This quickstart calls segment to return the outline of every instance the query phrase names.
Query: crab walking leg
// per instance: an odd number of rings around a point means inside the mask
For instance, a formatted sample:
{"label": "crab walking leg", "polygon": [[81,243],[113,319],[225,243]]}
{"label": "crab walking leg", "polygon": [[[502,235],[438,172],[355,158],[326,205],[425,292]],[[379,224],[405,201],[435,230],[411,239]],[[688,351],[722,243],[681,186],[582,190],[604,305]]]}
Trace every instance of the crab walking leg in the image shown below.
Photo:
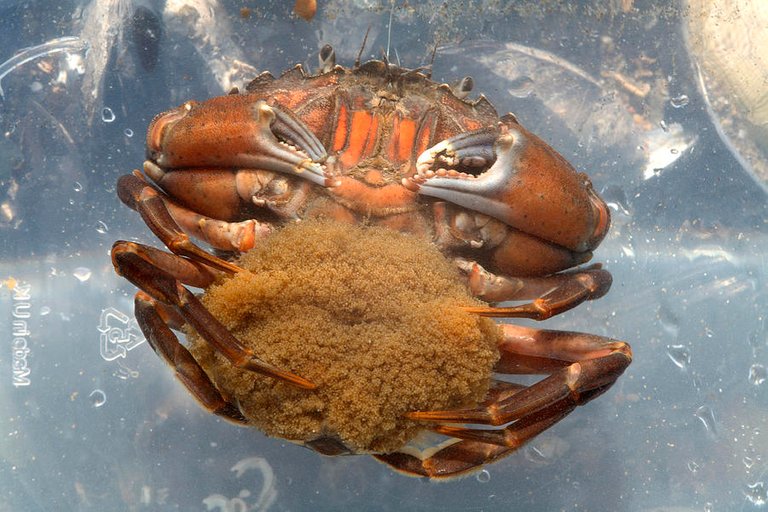
{"label": "crab walking leg", "polygon": [[504,324],[505,337],[500,346],[502,356],[495,370],[501,373],[538,373],[553,371],[552,376],[523,390],[516,384],[497,382],[491,389],[487,398],[479,408],[462,411],[437,411],[409,413],[409,418],[429,421],[499,425],[512,422],[503,429],[479,429],[448,425],[436,425],[431,430],[460,440],[424,458],[401,452],[375,455],[377,459],[399,471],[412,475],[434,478],[450,478],[476,469],[509,454],[568,415],[572,410],[604,392],[611,386],[631,361],[631,351],[627,344],[591,335],[568,332],[544,331]]}
{"label": "crab walking leg", "polygon": [[164,319],[158,303],[150,296],[141,291],[136,294],[135,301],[135,314],[139,325],[153,350],[165,360],[167,364],[175,370],[176,377],[205,409],[234,423],[245,425],[247,421],[236,407],[224,398],[204,371],[185,347],[181,344]]}
{"label": "crab walking leg", "polygon": [[563,407],[558,403],[539,414],[522,419],[501,430],[483,430],[449,426],[436,426],[433,431],[462,440],[444,448],[423,459],[411,454],[397,452],[373,456],[396,470],[412,475],[433,478],[451,478],[477,469],[510,454],[569,414],[576,406],[572,404]]}
{"label": "crab walking leg", "polygon": [[127,241],[118,241],[113,244],[111,252],[114,261],[116,254],[123,253],[133,253],[175,279],[187,285],[199,288],[205,288],[215,281],[219,272],[202,263],[160,250],[154,247]]}
{"label": "crab walking leg", "polygon": [[543,277],[507,277],[494,275],[476,263],[458,259],[457,264],[466,274],[470,292],[476,297],[489,302],[498,302],[514,300],[536,299],[529,303],[508,307],[497,307],[485,306],[464,308],[465,310],[482,316],[511,318],[519,317],[543,320],[571,309],[585,301],[600,298],[608,292],[612,283],[612,275],[598,264],[583,268]]}
{"label": "crab walking leg", "polygon": [[453,478],[480,468],[484,464],[490,463],[506,455],[510,454],[513,450],[509,448],[477,441],[464,440],[458,442],[440,450],[430,457],[422,459],[413,455],[400,452],[373,455],[374,458],[398,471],[411,476],[421,476],[435,479],[446,478]]}
{"label": "crab walking leg", "polygon": [[570,332],[542,330],[506,324],[502,326],[504,336],[499,345],[501,357],[494,370],[500,373],[537,373],[552,372],[549,376],[520,392],[491,404],[482,404],[477,408],[439,411],[418,411],[406,413],[406,417],[414,420],[443,423],[472,423],[499,426],[536,414],[551,407],[566,408],[584,404],[609,388],[630,364],[632,355],[628,344],[594,335]]}
{"label": "crab walking leg", "polygon": [[151,261],[144,258],[142,253],[130,250],[125,246],[126,242],[118,242],[112,253],[113,263],[118,274],[123,276],[151,297],[163,303],[174,306],[188,323],[209,343],[235,366],[285,381],[306,389],[313,389],[317,386],[301,377],[268,364],[258,358],[251,350],[240,343],[219,321],[215,319],[195,296],[170,274]]}
{"label": "crab walking leg", "polygon": [[164,196],[146,182],[138,171],[134,171],[134,174],[126,175],[119,178],[117,188],[118,195],[124,204],[137,211],[151,230],[174,254],[182,255],[229,273],[238,273],[241,269],[235,265],[206,252],[194,244],[173,218],[168,209]]}

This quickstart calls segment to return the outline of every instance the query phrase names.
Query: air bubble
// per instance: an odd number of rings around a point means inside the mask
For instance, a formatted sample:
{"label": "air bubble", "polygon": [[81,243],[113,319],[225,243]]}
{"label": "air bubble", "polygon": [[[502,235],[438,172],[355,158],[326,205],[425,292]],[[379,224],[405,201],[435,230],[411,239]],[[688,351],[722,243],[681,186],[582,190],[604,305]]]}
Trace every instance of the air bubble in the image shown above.
{"label": "air bubble", "polygon": [[716,434],[716,422],[714,412],[710,406],[705,405],[698,408],[695,413],[695,416],[699,418],[703,424],[708,433],[712,434],[712,435]]}
{"label": "air bubble", "polygon": [[766,337],[760,330],[750,331],[749,338],[749,342],[752,348],[755,349],[766,345]]}
{"label": "air bubble", "polygon": [[689,97],[684,94],[680,95],[670,99],[671,106],[677,109],[684,107],[689,104]]}
{"label": "air bubble", "polygon": [[89,398],[91,401],[92,406],[96,408],[100,407],[104,405],[106,401],[106,396],[104,392],[99,389],[95,389],[89,394]]}
{"label": "air bubble", "polygon": [[85,282],[89,280],[92,274],[92,272],[89,268],[85,267],[78,267],[73,271],[73,275],[81,282]]}
{"label": "air bubble", "polygon": [[768,493],[765,486],[764,482],[759,481],[754,484],[748,485],[745,494],[749,502],[756,506],[764,506],[768,501]]}
{"label": "air bubble", "polygon": [[512,81],[510,85],[509,92],[513,97],[524,99],[529,97],[534,91],[534,81],[530,77],[526,76],[522,76]]}
{"label": "air bubble", "polygon": [[691,361],[691,354],[687,347],[683,345],[671,345],[667,347],[667,354],[671,361],[679,368],[687,371]]}
{"label": "air bubble", "polygon": [[766,367],[761,364],[753,364],[749,370],[749,382],[756,386],[760,385],[765,381],[768,376],[768,370],[766,370]]}
{"label": "air bubble", "polygon": [[49,314],[51,312],[51,308],[47,306],[42,306],[39,311],[39,313],[41,316],[45,316]]}
{"label": "air bubble", "polygon": [[666,305],[662,304],[657,311],[657,317],[661,325],[664,329],[666,333],[676,338],[678,336],[680,328],[680,320],[676,314]]}
{"label": "air bubble", "polygon": [[490,481],[491,477],[490,472],[484,469],[477,473],[476,478],[478,482],[482,483],[486,483]]}
{"label": "air bubble", "polygon": [[134,135],[134,131],[132,129],[128,128],[127,127],[124,131],[125,136],[130,138],[131,137]]}
{"label": "air bubble", "polygon": [[106,234],[108,231],[108,226],[102,221],[97,221],[96,227],[96,231],[101,234]]}
{"label": "air bubble", "polygon": [[116,117],[114,113],[111,108],[105,106],[102,110],[102,116],[101,114],[102,121],[106,123],[110,123],[114,121]]}
{"label": "air bubble", "polygon": [[695,461],[690,461],[687,463],[687,467],[690,472],[694,474],[697,473],[700,467],[699,466]]}
{"label": "air bubble", "polygon": [[79,182],[75,181],[73,187],[74,191],[77,192],[81,192],[83,189],[83,185]]}
{"label": "air bubble", "polygon": [[604,188],[601,193],[601,196],[612,211],[612,216],[616,216],[618,214],[623,217],[627,218],[631,216],[628,200],[624,189],[615,185],[611,185]]}

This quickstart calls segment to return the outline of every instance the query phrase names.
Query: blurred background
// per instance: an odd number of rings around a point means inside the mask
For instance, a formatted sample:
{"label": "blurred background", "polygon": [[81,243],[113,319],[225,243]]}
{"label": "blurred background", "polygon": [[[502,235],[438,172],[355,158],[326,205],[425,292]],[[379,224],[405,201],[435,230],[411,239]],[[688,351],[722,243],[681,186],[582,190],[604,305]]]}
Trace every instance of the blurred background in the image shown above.
{"label": "blurred background", "polygon": [[[318,12],[310,22],[295,15],[292,1],[202,0],[3,1],[0,7],[0,267],[0,511],[299,511],[304,510],[753,511],[768,502],[768,372],[766,184],[768,180],[768,8],[762,1],[490,1],[318,0]],[[579,169],[589,174],[612,208],[613,229],[595,255],[615,276],[608,296],[546,322],[542,327],[590,332],[628,341],[636,354],[633,364],[608,394],[582,408],[514,454],[466,478],[441,484],[400,476],[367,457],[325,458],[303,448],[222,422],[201,410],[146,344],[132,317],[133,287],[113,274],[108,249],[116,238],[159,244],[137,216],[115,197],[115,179],[142,164],[146,126],[155,114],[188,100],[218,95],[266,70],[277,74],[299,62],[315,70],[318,50],[327,42],[335,47],[338,63],[351,67],[369,29],[363,60],[383,57],[411,69],[433,63],[433,79],[449,83],[468,75],[501,113],[512,111],[526,127],[546,139]]]}

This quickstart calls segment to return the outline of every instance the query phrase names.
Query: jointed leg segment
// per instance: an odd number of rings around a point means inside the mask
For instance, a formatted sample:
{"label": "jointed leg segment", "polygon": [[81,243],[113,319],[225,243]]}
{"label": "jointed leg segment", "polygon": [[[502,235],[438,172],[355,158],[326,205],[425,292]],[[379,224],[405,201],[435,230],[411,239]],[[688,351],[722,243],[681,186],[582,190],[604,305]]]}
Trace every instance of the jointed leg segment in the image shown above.
{"label": "jointed leg segment", "polygon": [[611,274],[601,268],[600,264],[543,277],[507,277],[495,275],[482,268],[479,264],[458,259],[457,264],[466,274],[470,292],[475,296],[487,302],[498,302],[534,299],[529,303],[507,307],[496,307],[488,306],[465,308],[465,310],[487,317],[524,318],[543,320],[572,309],[587,300],[593,300],[603,296],[610,289],[612,282]]}
{"label": "jointed leg segment", "polygon": [[[211,281],[211,270],[205,268],[205,264],[165,253],[161,258],[157,250],[138,244],[118,240],[114,245],[112,251],[113,263],[117,272],[125,277],[152,299],[172,307],[209,343],[235,366],[283,380],[307,389],[313,389],[315,385],[303,378],[265,363],[231,334],[228,329],[215,319],[192,293],[184,287],[179,278],[191,284],[204,284]],[[148,339],[154,336],[155,318],[150,316],[137,318]]]}
{"label": "jointed leg segment", "polygon": [[[575,408],[589,401],[607,390],[631,363],[631,350],[627,344],[593,335],[570,332],[540,330],[505,324],[503,340],[500,344],[501,358],[494,370],[499,373],[551,373],[548,377],[527,388],[510,383],[495,383],[486,400],[477,407],[463,410],[419,411],[408,413],[408,418],[438,424],[430,428],[435,432],[462,440],[422,460],[410,454],[401,453],[378,455],[379,460],[406,472],[433,477],[449,477],[470,470],[510,453],[569,414]],[[479,429],[447,424],[464,424],[507,425],[501,429]]]}

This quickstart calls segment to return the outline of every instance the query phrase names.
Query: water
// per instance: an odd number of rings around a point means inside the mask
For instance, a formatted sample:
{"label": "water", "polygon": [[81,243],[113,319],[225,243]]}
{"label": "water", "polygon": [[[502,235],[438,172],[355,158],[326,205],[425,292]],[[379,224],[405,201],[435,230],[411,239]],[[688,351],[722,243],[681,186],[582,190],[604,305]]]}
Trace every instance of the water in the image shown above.
{"label": "water", "polygon": [[[681,20],[674,7],[656,9],[638,1],[627,14],[596,1],[590,10],[580,4],[494,3],[394,2],[390,57],[411,68],[430,64],[435,43],[434,77],[449,83],[470,74],[475,80],[470,99],[483,92],[502,112],[513,111],[525,126],[553,144],[581,171],[587,172],[612,205],[613,229],[593,257],[613,273],[613,289],[603,298],[535,326],[595,333],[628,341],[635,352],[632,365],[614,387],[512,455],[465,479],[437,485],[397,475],[368,456],[325,458],[301,447],[229,424],[200,409],[148,346],[133,317],[134,287],[114,274],[108,253],[119,238],[159,245],[139,217],[115,197],[116,179],[143,164],[146,125],[158,111],[221,93],[265,68],[276,74],[300,61],[313,69],[322,43],[333,44],[339,64],[352,65],[367,27],[372,27],[362,59],[379,57],[386,45],[391,2],[327,0],[312,23],[290,17],[290,2],[274,2],[240,17],[241,2],[221,1],[211,16],[131,16],[141,3],[127,0],[130,16],[118,16],[114,2],[100,1],[101,19],[86,1],[82,16],[39,0],[4,3],[0,10],[0,61],[63,36],[88,37],[89,52],[59,52],[17,65],[2,77],[0,116],[0,366],[1,438],[0,502],[10,510],[222,510],[239,507],[249,510],[533,510],[700,511],[763,510],[766,499],[768,326],[766,192],[728,151],[711,122],[680,32]],[[191,22],[210,23],[200,33]]]}

